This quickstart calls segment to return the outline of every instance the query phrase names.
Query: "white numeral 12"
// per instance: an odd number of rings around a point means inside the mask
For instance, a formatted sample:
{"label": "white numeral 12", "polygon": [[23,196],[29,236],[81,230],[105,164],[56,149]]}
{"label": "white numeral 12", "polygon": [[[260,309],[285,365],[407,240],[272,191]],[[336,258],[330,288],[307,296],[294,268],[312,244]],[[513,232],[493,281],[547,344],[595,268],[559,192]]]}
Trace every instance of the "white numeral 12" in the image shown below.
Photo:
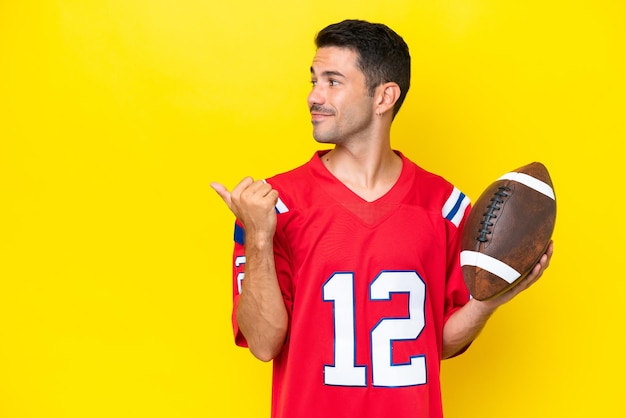
{"label": "white numeral 12", "polygon": [[[370,286],[370,301],[389,300],[393,293],[408,293],[408,318],[382,318],[371,332],[372,382],[373,386],[393,387],[421,385],[426,383],[426,356],[416,354],[410,358],[410,362],[405,364],[393,364],[391,350],[393,341],[416,339],[424,328],[425,302],[425,284],[415,271],[384,271],[377,276]],[[333,302],[333,310],[335,341],[334,365],[324,365],[324,381],[326,385],[349,386],[367,386],[366,366],[356,366],[355,308],[354,273],[334,273],[323,286],[323,301]]]}

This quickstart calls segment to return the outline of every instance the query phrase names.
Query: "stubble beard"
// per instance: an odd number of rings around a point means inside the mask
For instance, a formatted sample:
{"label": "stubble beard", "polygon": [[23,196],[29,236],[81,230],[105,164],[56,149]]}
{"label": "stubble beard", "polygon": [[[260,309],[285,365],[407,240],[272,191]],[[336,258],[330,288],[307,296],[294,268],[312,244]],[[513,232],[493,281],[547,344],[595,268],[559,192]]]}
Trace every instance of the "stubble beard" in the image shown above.
{"label": "stubble beard", "polygon": [[337,145],[346,144],[356,138],[362,138],[371,127],[371,119],[362,119],[354,124],[350,124],[346,126],[339,126],[335,123],[331,126],[322,127],[325,123],[336,122],[335,120],[317,124],[313,123],[313,136],[316,142],[323,144],[332,144]]}
{"label": "stubble beard", "polygon": [[340,135],[336,133],[334,129],[332,131],[322,132],[317,125],[313,125],[313,137],[318,143],[325,144],[337,144],[339,139]]}

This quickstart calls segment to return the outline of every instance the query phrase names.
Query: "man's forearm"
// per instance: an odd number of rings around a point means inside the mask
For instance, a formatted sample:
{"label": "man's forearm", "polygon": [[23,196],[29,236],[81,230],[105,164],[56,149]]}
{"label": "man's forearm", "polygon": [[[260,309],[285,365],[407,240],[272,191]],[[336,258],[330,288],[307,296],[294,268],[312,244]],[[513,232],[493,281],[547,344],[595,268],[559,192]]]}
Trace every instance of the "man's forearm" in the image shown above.
{"label": "man's forearm", "polygon": [[452,315],[446,323],[443,330],[443,339],[442,358],[448,358],[456,354],[469,345],[480,333],[489,319],[496,309],[496,305],[490,305],[472,299],[464,306]]}
{"label": "man's forearm", "polygon": [[247,340],[250,351],[258,358],[263,361],[270,361],[279,354],[284,344],[288,325],[288,317],[277,278],[274,262],[273,246],[270,239],[261,242],[247,241],[246,246],[246,260],[245,277],[242,283],[242,292],[240,296],[237,311],[237,320],[239,328]]}

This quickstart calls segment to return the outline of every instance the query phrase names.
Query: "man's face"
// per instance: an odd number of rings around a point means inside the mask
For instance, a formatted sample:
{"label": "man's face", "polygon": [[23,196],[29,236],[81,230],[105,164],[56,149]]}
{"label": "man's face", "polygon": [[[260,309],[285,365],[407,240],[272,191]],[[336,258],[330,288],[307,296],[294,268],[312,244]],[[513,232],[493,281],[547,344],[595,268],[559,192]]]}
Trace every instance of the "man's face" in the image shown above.
{"label": "man's face", "polygon": [[323,47],[318,49],[312,63],[311,70],[312,89],[308,97],[308,105],[310,110],[313,127],[313,137],[320,143],[344,144],[360,138],[367,138],[375,111],[373,103],[373,98],[369,96],[364,75],[357,66],[357,54],[350,49],[335,47]]}

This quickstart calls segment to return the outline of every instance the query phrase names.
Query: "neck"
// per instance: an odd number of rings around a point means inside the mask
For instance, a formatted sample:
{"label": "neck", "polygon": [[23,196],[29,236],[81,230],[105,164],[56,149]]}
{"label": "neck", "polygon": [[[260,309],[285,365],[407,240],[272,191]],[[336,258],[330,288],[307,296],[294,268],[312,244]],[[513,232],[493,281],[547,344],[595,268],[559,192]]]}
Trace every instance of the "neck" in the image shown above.
{"label": "neck", "polygon": [[388,142],[377,147],[371,143],[360,146],[353,146],[337,145],[333,150],[322,156],[322,161],[329,171],[347,187],[363,199],[370,202],[380,198],[390,190],[398,179],[402,170],[402,160],[391,148]]}

